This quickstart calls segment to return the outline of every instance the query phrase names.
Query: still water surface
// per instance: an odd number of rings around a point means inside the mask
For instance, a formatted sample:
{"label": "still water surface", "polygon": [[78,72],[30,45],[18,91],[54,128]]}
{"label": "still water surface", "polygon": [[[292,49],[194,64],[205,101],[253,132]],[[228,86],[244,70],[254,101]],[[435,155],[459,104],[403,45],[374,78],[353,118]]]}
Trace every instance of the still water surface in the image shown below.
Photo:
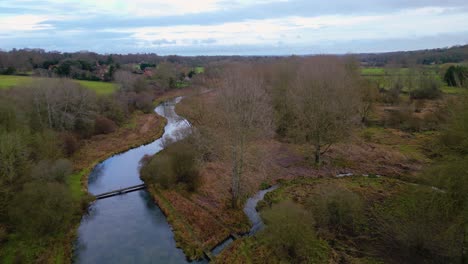
{"label": "still water surface", "polygon": [[[177,248],[171,228],[159,207],[154,203],[146,190],[143,190],[100,200],[92,204],[89,209],[89,214],[83,217],[78,232],[78,238],[75,243],[74,258],[74,263],[188,263],[182,250]],[[96,166],[90,175],[88,181],[88,191],[93,194],[98,194],[118,189],[141,184],[138,170],[140,160],[146,155],[152,155],[162,150],[163,146],[162,142],[168,138],[180,139],[185,129],[189,127],[189,123],[175,113],[174,106],[182,99],[178,97],[159,106],[154,110],[160,115],[166,117],[168,121],[163,137],[150,144],[136,148],[110,158]]]}

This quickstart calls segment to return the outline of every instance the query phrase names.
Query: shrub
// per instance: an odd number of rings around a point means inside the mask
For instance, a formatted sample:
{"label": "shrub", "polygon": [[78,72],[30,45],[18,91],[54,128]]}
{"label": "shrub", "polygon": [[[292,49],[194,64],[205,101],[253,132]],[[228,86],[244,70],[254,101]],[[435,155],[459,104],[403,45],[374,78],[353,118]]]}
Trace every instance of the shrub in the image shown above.
{"label": "shrub", "polygon": [[63,144],[64,153],[68,158],[78,150],[79,146],[78,140],[74,134],[70,133],[65,133],[61,135]]}
{"label": "shrub", "polygon": [[447,70],[444,76],[444,81],[450,86],[455,86],[460,87],[466,85],[468,80],[468,68],[463,66],[450,66]]}
{"label": "shrub", "polygon": [[400,95],[402,87],[400,85],[396,85],[388,90],[382,90],[383,96],[381,97],[383,102],[389,104],[394,105],[399,103],[400,101]]}
{"label": "shrub", "polygon": [[445,193],[436,192],[428,188],[424,190],[412,189],[399,196],[392,198],[381,205],[377,205],[373,210],[375,216],[378,232],[393,251],[404,258],[406,263],[456,263],[452,261],[459,259],[461,241],[454,224],[453,217],[449,212],[451,205]]}
{"label": "shrub", "polygon": [[318,227],[323,230],[327,230],[338,233],[347,231],[353,234],[357,234],[360,231],[364,221],[364,204],[361,197],[344,187],[338,185],[322,184],[316,188],[314,198],[309,200],[307,204],[311,210]]}
{"label": "shrub", "polygon": [[45,181],[55,181],[64,183],[67,176],[71,174],[73,170],[73,164],[68,160],[64,159],[60,159],[53,162],[48,161],[44,160],[40,161],[37,165],[35,165],[31,171],[31,175],[33,179]]}
{"label": "shrub", "polygon": [[113,132],[116,130],[117,126],[114,121],[111,120],[103,116],[100,116],[96,117],[94,126],[95,132],[95,134],[108,134]]}
{"label": "shrub", "polygon": [[163,151],[151,158],[146,158],[142,160],[141,177],[146,181],[158,184],[163,188],[171,188],[178,184],[182,184],[190,191],[194,191],[198,187],[200,179],[194,146],[187,141],[189,140],[184,140],[173,144]]}
{"label": "shrub", "polygon": [[87,138],[91,137],[94,133],[95,129],[94,131],[95,119],[81,118],[77,120],[75,124],[75,132],[79,134],[81,136],[85,138]]}
{"label": "shrub", "polygon": [[7,238],[8,234],[7,229],[4,225],[0,224],[0,246]]}
{"label": "shrub", "polygon": [[274,205],[269,209],[261,213],[267,227],[259,235],[260,241],[266,244],[273,254],[279,259],[281,263],[328,263],[330,250],[327,244],[316,236],[314,228],[314,220],[310,213],[305,210],[299,205],[291,201],[287,200]]}
{"label": "shrub", "polygon": [[441,90],[440,89],[440,84],[436,79],[425,76],[423,76],[422,78],[421,76],[420,84],[419,88],[415,89],[410,92],[410,98],[413,99],[435,99],[439,98],[442,94]]}
{"label": "shrub", "polygon": [[116,98],[111,96],[102,96],[98,98],[98,101],[99,113],[115,122],[117,124],[121,125],[124,121],[126,116],[123,104]]}
{"label": "shrub", "polygon": [[25,184],[22,191],[17,194],[9,206],[9,214],[11,222],[20,231],[35,237],[40,236],[50,236],[62,231],[60,227],[67,227],[71,219],[73,211],[73,203],[69,191],[64,185],[57,183],[46,183],[38,181]]}
{"label": "shrub", "polygon": [[11,67],[6,68],[2,73],[2,74],[7,75],[12,75],[16,72],[16,68],[9,66]]}
{"label": "shrub", "polygon": [[135,108],[144,112],[145,113],[151,113],[153,110],[154,109],[152,97],[150,93],[144,92],[143,93],[137,94],[135,98]]}
{"label": "shrub", "polygon": [[407,131],[420,131],[422,128],[422,120],[414,115],[414,109],[409,105],[403,106],[399,109],[389,112],[384,121],[386,127],[390,127],[399,129]]}

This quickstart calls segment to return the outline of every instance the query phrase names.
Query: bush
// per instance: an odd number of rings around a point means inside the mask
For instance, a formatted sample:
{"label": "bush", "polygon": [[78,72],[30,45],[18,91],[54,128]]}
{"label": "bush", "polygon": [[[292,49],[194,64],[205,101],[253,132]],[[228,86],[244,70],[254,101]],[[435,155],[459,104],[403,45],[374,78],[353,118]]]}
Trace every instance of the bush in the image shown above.
{"label": "bush", "polygon": [[410,98],[413,99],[435,99],[439,98],[442,94],[441,90],[440,89],[440,84],[436,79],[424,76],[423,76],[421,80],[419,88],[411,91],[410,94]]}
{"label": "bush", "polygon": [[328,263],[330,250],[327,243],[317,238],[314,228],[314,220],[310,213],[305,210],[299,205],[291,201],[287,200],[274,205],[269,209],[261,213],[267,227],[259,235],[260,241],[267,245],[267,248],[279,259],[281,263]]}
{"label": "bush", "polygon": [[74,134],[70,133],[65,133],[61,135],[63,136],[62,137],[64,153],[68,158],[78,150],[79,146],[78,140]]}
{"label": "bush", "polygon": [[346,232],[357,234],[362,228],[364,221],[364,204],[362,198],[358,195],[347,189],[338,185],[322,184],[316,188],[316,194],[308,202],[308,206],[311,210],[318,227],[323,230],[328,230],[335,233]]}
{"label": "bush", "polygon": [[111,96],[102,96],[98,98],[98,101],[99,113],[115,122],[116,124],[121,125],[125,120],[126,116],[123,104],[116,98]]}
{"label": "bush", "polygon": [[95,134],[108,134],[114,132],[117,128],[117,126],[114,121],[111,120],[103,116],[99,116],[97,117],[96,117],[94,126],[95,132]]}
{"label": "bush", "polygon": [[151,113],[153,110],[154,109],[152,97],[150,93],[144,92],[143,93],[137,94],[135,98],[135,108],[144,112],[145,113]]}
{"label": "bush", "polygon": [[62,227],[69,228],[69,223],[73,214],[73,202],[68,190],[64,185],[57,183],[46,183],[39,181],[25,184],[22,191],[17,194],[9,206],[9,214],[11,222],[18,230],[34,237],[41,236],[50,236],[60,232]]}
{"label": "bush", "polygon": [[7,238],[8,234],[7,229],[4,225],[0,224],[0,246]]}
{"label": "bush", "polygon": [[461,243],[459,234],[450,211],[451,204],[447,199],[446,194],[441,192],[435,192],[429,188],[422,190],[410,190],[399,196],[386,201],[383,205],[377,205],[373,211],[374,211],[378,232],[382,238],[394,252],[401,256],[405,259],[404,263],[454,263],[459,257]]}
{"label": "bush", "polygon": [[178,184],[182,184],[190,191],[195,191],[199,184],[200,179],[194,146],[187,141],[189,140],[184,140],[173,144],[163,151],[151,158],[146,158],[142,160],[141,176],[144,180],[158,184],[163,188],[171,188]]}
{"label": "bush", "polygon": [[2,74],[7,75],[12,75],[16,72],[16,68],[9,66],[11,67],[6,68],[2,73]]}
{"label": "bush", "polygon": [[394,105],[399,103],[400,101],[400,97],[402,86],[398,85],[397,85],[387,90],[381,90],[382,94],[383,92],[382,100],[384,103]]}
{"label": "bush", "polygon": [[419,118],[414,115],[414,109],[409,105],[407,106],[403,106],[399,109],[389,112],[384,121],[386,127],[390,127],[412,132],[422,130],[423,120]]}
{"label": "bush", "polygon": [[63,183],[65,182],[67,176],[71,174],[73,170],[73,164],[68,160],[64,159],[60,159],[53,162],[48,161],[44,160],[40,162],[32,168],[31,173],[32,178],[36,180],[47,181],[55,181]]}
{"label": "bush", "polygon": [[468,82],[468,68],[463,66],[450,66],[447,70],[444,76],[444,81],[448,84],[446,85],[460,87],[465,86]]}

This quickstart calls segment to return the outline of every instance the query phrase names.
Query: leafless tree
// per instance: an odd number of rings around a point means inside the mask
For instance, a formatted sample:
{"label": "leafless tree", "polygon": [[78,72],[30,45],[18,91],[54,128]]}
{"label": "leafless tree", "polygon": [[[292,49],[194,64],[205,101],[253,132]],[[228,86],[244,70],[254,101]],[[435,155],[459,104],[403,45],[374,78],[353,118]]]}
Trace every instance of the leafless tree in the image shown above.
{"label": "leafless tree", "polygon": [[231,175],[231,185],[232,207],[237,208],[239,201],[239,197],[241,190],[241,183],[245,162],[245,153],[251,140],[271,134],[272,114],[270,99],[264,82],[260,75],[252,65],[245,65],[235,64],[228,68],[224,72],[220,88],[218,99],[218,108],[222,118],[218,126],[225,136],[225,140],[230,149]]}
{"label": "leafless tree", "polygon": [[76,128],[78,122],[94,122],[96,96],[93,92],[76,84],[71,81],[64,79],[37,79],[32,86],[32,105],[36,115],[39,119],[43,126],[60,130],[72,130]]}
{"label": "leafless tree", "polygon": [[309,59],[303,62],[298,71],[296,80],[292,83],[290,91],[291,100],[295,115],[292,132],[293,136],[297,138],[313,145],[316,165],[321,163],[321,155],[325,153],[333,143],[337,142],[348,135],[357,119],[359,100],[360,102],[358,87],[354,70],[349,68],[346,60],[337,57],[329,56],[318,56]]}
{"label": "leafless tree", "polygon": [[371,113],[378,98],[378,90],[377,85],[366,80],[361,80],[360,83],[359,87],[361,99],[361,101],[359,105],[359,113],[361,120],[362,123],[367,123],[369,116]]}

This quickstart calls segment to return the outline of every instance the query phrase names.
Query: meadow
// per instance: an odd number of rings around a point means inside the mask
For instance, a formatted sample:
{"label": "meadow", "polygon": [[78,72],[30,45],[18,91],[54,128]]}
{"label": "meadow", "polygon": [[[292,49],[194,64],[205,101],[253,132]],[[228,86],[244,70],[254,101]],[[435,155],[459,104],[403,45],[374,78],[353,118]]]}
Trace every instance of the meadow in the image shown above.
{"label": "meadow", "polygon": [[[105,82],[93,81],[77,80],[73,80],[78,83],[82,86],[96,92],[96,94],[101,95],[111,94],[117,90],[117,86],[113,83]],[[33,82],[33,77],[27,76],[2,75],[1,75],[0,76],[0,89],[7,89],[23,85],[27,85]]]}
{"label": "meadow", "polygon": [[[411,76],[416,76],[417,73],[414,69],[402,67],[398,68],[372,67],[362,67],[361,70],[361,75],[367,79],[379,85],[379,87],[388,90],[394,80],[400,78],[404,83],[411,79],[416,80]],[[440,81],[441,85],[440,88],[443,93],[448,94],[466,94],[468,90],[456,87],[451,87],[446,84],[443,80],[443,75],[448,67],[454,64],[447,63],[442,65],[432,66],[424,66],[424,71],[432,75],[434,75],[436,80]],[[402,91],[407,94],[409,91],[408,87],[404,86]]]}

